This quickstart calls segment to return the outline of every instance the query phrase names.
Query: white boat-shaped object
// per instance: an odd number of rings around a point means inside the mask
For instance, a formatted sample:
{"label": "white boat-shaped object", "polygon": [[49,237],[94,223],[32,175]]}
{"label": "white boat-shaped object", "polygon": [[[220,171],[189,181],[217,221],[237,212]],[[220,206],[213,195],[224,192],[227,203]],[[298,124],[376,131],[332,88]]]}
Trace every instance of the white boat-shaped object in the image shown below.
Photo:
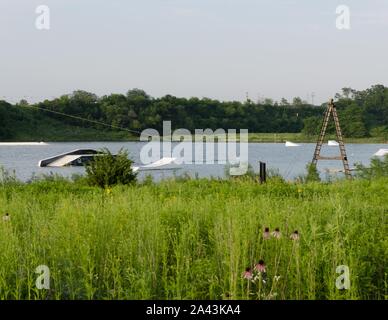
{"label": "white boat-shaped object", "polygon": [[47,146],[48,144],[44,142],[0,142],[0,146]]}
{"label": "white boat-shaped object", "polygon": [[46,159],[40,160],[38,166],[41,167],[55,167],[76,166],[83,166],[87,162],[93,159],[93,157],[97,156],[101,153],[92,149],[78,149]]}
{"label": "white boat-shaped object", "polygon": [[329,140],[328,142],[328,146],[339,146],[339,143],[337,141],[333,140]]}
{"label": "white boat-shaped object", "polygon": [[288,141],[286,141],[285,144],[286,147],[298,147],[301,145],[299,144]]}
{"label": "white boat-shaped object", "polygon": [[382,156],[380,157],[387,155],[388,153],[388,149],[380,149],[373,155],[376,156]]}
{"label": "white boat-shaped object", "polygon": [[173,170],[178,168],[174,163],[176,159],[177,158],[172,158],[166,157],[150,164],[142,166],[135,166],[132,168],[134,172],[141,171],[161,170]]}
{"label": "white boat-shaped object", "polygon": [[[97,156],[102,156],[101,152],[91,149],[78,149],[39,161],[39,167],[56,167],[79,166],[83,166]],[[153,163],[147,165],[141,166],[133,166],[132,168],[134,172],[140,171],[159,170],[172,170],[180,168],[174,164],[176,158],[170,158],[166,157],[159,160]]]}

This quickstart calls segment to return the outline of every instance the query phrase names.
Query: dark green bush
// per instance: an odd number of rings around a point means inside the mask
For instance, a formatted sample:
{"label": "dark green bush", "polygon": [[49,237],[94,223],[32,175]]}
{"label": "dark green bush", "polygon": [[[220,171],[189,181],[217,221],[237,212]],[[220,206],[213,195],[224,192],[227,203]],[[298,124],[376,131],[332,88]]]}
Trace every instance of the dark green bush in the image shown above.
{"label": "dark green bush", "polygon": [[128,152],[122,149],[121,148],[117,155],[113,155],[108,149],[104,148],[101,153],[86,165],[86,179],[89,184],[94,186],[98,186],[102,188],[110,187],[118,184],[127,185],[136,182],[137,174],[133,172],[132,166],[133,162],[132,160],[128,158]]}

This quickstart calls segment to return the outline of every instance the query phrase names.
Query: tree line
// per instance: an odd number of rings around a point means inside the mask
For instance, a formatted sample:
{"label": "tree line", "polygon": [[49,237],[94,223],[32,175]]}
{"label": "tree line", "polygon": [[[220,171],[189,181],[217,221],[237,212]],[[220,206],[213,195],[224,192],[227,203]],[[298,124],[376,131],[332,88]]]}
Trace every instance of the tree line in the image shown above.
{"label": "tree line", "polygon": [[[297,97],[290,102],[284,99],[278,102],[268,99],[255,102],[248,99],[244,102],[232,101],[222,101],[206,98],[182,98],[169,95],[159,98],[153,98],[144,91],[139,89],[133,89],[124,94],[113,94],[100,97],[93,93],[79,90],[67,95],[30,105],[24,100],[14,105],[0,100],[0,138],[11,137],[13,132],[24,128],[10,128],[7,119],[18,117],[27,117],[25,112],[29,112],[28,117],[33,121],[38,122],[47,117],[58,120],[65,124],[106,130],[106,127],[79,119],[82,118],[107,124],[113,127],[119,127],[141,132],[145,128],[153,128],[161,131],[163,121],[171,120],[173,129],[184,128],[191,130],[205,128],[215,129],[222,128],[226,130],[231,128],[242,129],[247,129],[251,132],[264,133],[291,133],[302,132],[307,135],[316,135],[319,131],[326,105],[314,106]],[[362,91],[346,88],[336,95],[336,103],[344,135],[350,137],[363,137],[388,135],[388,88],[383,85],[375,85],[370,88]],[[59,113],[67,114],[78,118],[66,117]],[[54,111],[58,113],[50,113],[43,109]],[[333,127],[328,129],[335,132]]]}

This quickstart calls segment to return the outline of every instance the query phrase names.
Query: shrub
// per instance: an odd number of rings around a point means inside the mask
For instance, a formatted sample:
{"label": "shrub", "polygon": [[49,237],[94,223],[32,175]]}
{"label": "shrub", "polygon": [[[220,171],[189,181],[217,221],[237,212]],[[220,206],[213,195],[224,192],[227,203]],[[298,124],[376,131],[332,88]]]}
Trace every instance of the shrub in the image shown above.
{"label": "shrub", "polygon": [[309,163],[306,167],[307,173],[302,175],[299,175],[296,179],[297,182],[300,183],[318,182],[321,181],[319,173],[315,164]]}
{"label": "shrub", "polygon": [[32,176],[27,182],[27,183],[42,182],[68,182],[72,181],[68,178],[57,173],[50,172],[49,174],[44,173],[36,175],[34,172]]}
{"label": "shrub", "polygon": [[128,158],[128,152],[122,149],[121,148],[117,155],[113,155],[107,148],[101,150],[100,154],[86,165],[86,180],[90,185],[97,186],[104,188],[119,184],[126,185],[136,182],[136,178],[137,174],[133,172],[132,166],[133,162],[132,160]]}
{"label": "shrub", "polygon": [[316,165],[311,163],[306,166],[307,171],[306,182],[317,182],[321,181],[318,170]]}
{"label": "shrub", "polygon": [[372,129],[371,129],[370,133],[372,137],[381,137],[385,140],[387,140],[388,138],[388,126],[378,126],[380,127],[376,127]]}
{"label": "shrub", "polygon": [[388,155],[385,156],[385,157],[381,159],[377,157],[372,158],[371,162],[370,167],[365,167],[364,165],[360,164],[356,164],[357,173],[357,177],[364,179],[370,179],[382,177],[387,177],[388,175]]}
{"label": "shrub", "polygon": [[4,168],[0,165],[0,185],[13,185],[18,184],[21,182],[17,179],[15,171],[10,172]]}

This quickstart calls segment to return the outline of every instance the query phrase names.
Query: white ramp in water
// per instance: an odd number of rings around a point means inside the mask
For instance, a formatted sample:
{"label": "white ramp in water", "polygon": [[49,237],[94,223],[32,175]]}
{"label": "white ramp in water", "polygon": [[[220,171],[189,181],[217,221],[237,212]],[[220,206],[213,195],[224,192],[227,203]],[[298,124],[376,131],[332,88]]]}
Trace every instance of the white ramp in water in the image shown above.
{"label": "white ramp in water", "polygon": [[47,143],[43,142],[0,142],[0,146],[44,146],[48,145]]}
{"label": "white ramp in water", "polygon": [[388,154],[388,149],[380,149],[373,155],[376,156],[384,156]]}
{"label": "white ramp in water", "polygon": [[300,145],[301,144],[297,144],[289,141],[286,141],[285,146],[288,147],[299,147]]}
{"label": "white ramp in water", "polygon": [[328,146],[339,146],[339,143],[337,141],[333,140],[329,140],[328,142]]}
{"label": "white ramp in water", "polygon": [[72,162],[76,160],[81,157],[83,156],[81,155],[67,155],[60,158],[59,159],[54,161],[47,165],[49,167],[63,167],[68,165]]}
{"label": "white ramp in water", "polygon": [[142,166],[137,170],[156,170],[160,169],[160,168],[168,165],[173,164],[176,159],[177,158],[173,158],[165,157],[153,163],[143,166]]}
{"label": "white ramp in water", "polygon": [[[174,163],[173,162],[177,159],[175,158],[171,158],[165,157],[153,163],[143,166],[133,166],[132,168],[133,172],[143,171],[154,170],[165,170],[170,168],[165,167],[169,165]],[[176,167],[172,168],[171,169],[176,169]]]}

